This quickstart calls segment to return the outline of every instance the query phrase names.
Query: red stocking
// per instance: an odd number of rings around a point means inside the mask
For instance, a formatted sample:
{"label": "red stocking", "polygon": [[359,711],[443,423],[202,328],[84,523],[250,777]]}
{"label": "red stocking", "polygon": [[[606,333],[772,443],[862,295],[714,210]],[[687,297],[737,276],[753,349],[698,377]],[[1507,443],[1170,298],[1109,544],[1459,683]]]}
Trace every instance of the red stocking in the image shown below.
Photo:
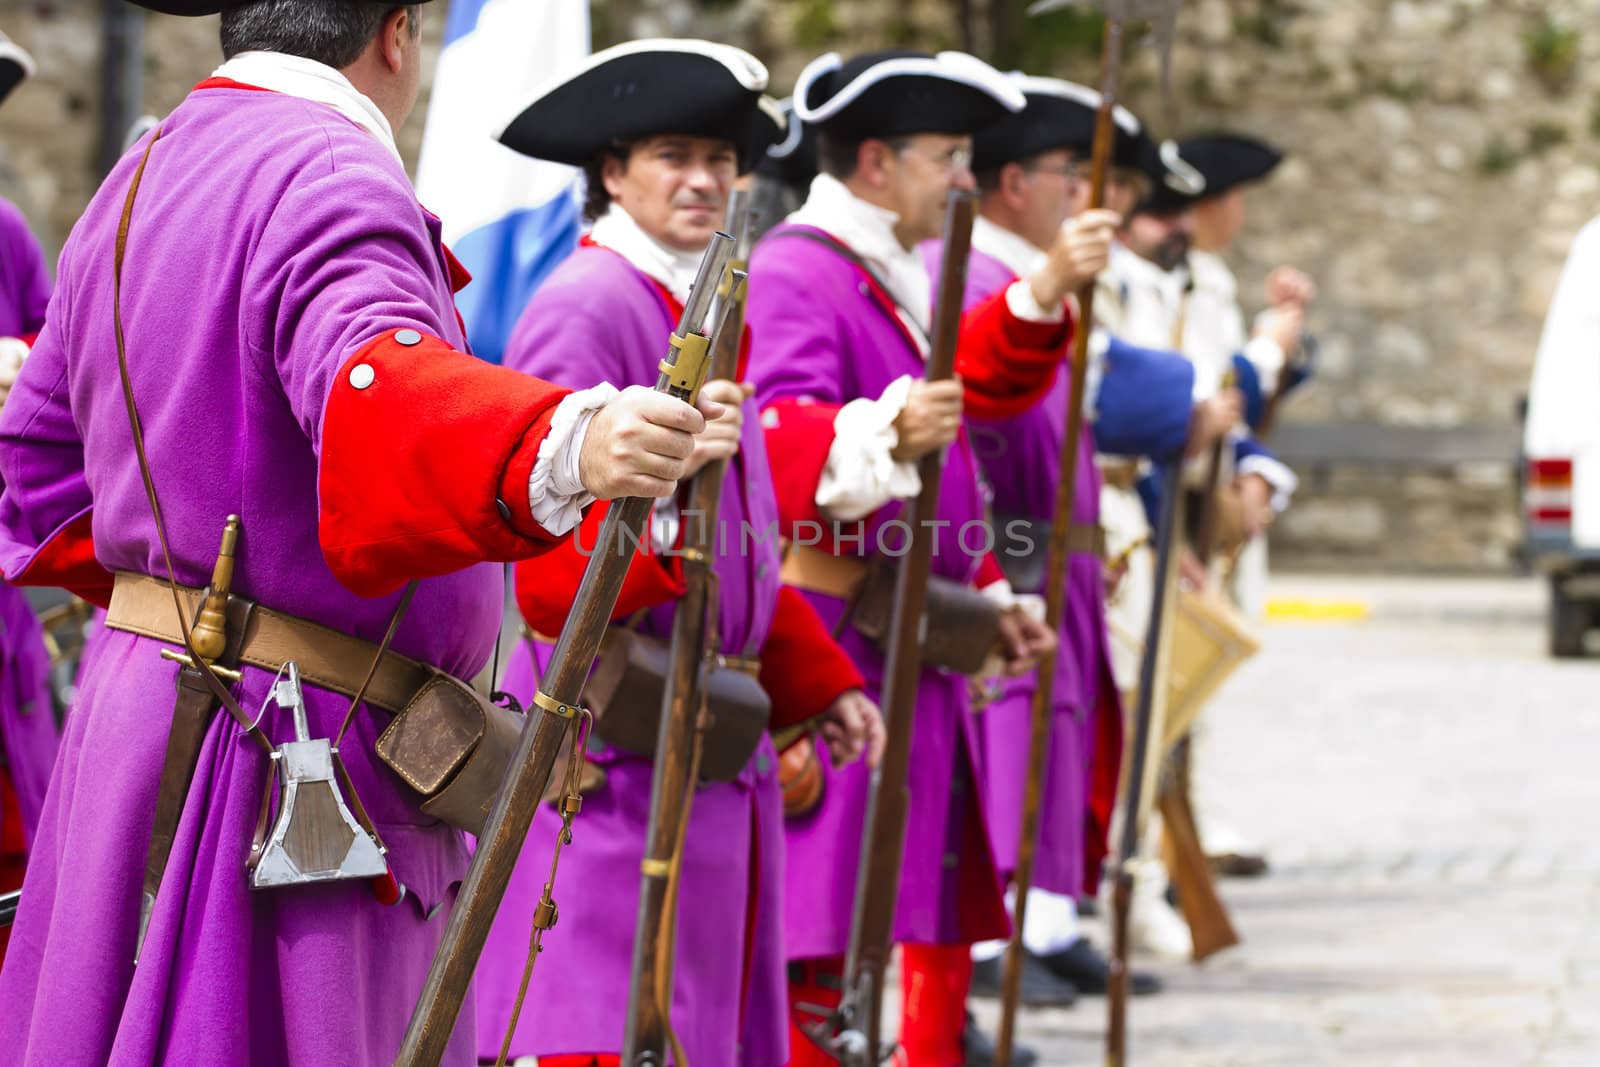
{"label": "red stocking", "polygon": [[966,944],[945,945],[905,944],[902,948],[902,980],[904,1003],[900,1040],[904,1067],[960,1067],[964,1060],[962,1039],[965,1023],[965,1008],[972,972],[970,946]]}

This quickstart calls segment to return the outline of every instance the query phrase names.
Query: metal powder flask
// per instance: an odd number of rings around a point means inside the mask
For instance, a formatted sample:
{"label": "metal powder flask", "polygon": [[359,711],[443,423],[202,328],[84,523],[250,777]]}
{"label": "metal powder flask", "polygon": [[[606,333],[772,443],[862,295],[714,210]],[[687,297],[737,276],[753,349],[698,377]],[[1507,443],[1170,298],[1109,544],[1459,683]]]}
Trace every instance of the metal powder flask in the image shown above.
{"label": "metal powder flask", "polygon": [[334,749],[328,738],[311,739],[297,663],[289,661],[279,670],[267,699],[292,712],[296,739],[274,748],[271,758],[279,776],[280,790],[278,811],[262,853],[251,874],[251,888],[256,889],[385,876],[388,868],[378,843],[353,816],[335,777]]}

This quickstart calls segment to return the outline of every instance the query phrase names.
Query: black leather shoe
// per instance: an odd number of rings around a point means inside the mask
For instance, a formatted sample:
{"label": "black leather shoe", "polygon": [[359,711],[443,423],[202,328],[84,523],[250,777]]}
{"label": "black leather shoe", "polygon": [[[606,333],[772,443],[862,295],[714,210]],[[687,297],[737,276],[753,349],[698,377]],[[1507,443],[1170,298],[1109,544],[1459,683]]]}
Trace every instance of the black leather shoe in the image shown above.
{"label": "black leather shoe", "polygon": [[[972,1013],[968,1011],[962,1039],[964,1059],[962,1067],[994,1067],[996,1053],[995,1041],[979,1027]],[[1014,1043],[1012,1048],[1011,1067],[1035,1067],[1039,1058],[1035,1049]]]}
{"label": "black leather shoe", "polygon": [[[1106,994],[1109,980],[1109,967],[1107,959],[1085,938],[1080,937],[1067,948],[1051,955],[1035,957],[1053,976],[1072,985],[1080,995],[1101,995]],[[1132,971],[1129,976],[1129,992],[1134,995],[1147,995],[1159,992],[1163,986],[1155,975],[1144,972]]]}
{"label": "black leather shoe", "polygon": [[1261,877],[1269,871],[1269,865],[1264,856],[1258,854],[1229,852],[1221,854],[1208,856],[1208,862],[1215,875],[1222,877],[1249,878]]}
{"label": "black leather shoe", "polygon": [[[1069,1007],[1076,1001],[1077,991],[1073,985],[1052,973],[1032,953],[1024,952],[1024,959],[1019,1002],[1026,1007],[1045,1007],[1062,1008]],[[971,995],[988,999],[1001,998],[1005,959],[1003,955],[994,959],[975,963],[970,991]]]}

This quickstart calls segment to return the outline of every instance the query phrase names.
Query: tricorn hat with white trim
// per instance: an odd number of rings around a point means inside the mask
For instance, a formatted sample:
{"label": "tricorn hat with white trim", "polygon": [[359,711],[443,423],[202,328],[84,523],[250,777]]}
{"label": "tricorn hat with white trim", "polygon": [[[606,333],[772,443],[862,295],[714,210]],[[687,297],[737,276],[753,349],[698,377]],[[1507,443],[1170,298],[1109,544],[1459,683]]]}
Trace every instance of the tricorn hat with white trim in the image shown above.
{"label": "tricorn hat with white trim", "polygon": [[[1007,163],[1018,162],[1047,151],[1066,148],[1080,159],[1090,158],[1101,97],[1097,91],[1073,82],[1012,72],[1006,77],[1025,95],[1025,108],[978,133],[974,140],[974,169],[980,171],[997,169]],[[1157,149],[1135,114],[1118,104],[1114,109],[1115,139],[1112,158],[1114,165],[1136,169],[1158,181],[1162,167]]]}
{"label": "tricorn hat with white trim", "polygon": [[12,91],[35,72],[34,62],[29,54],[4,35],[0,33],[0,101],[4,101]]}
{"label": "tricorn hat with white trim", "polygon": [[1246,135],[1231,133],[1212,133],[1184,138],[1179,143],[1179,150],[1183,158],[1201,174],[1205,181],[1204,198],[1220,196],[1238,186],[1264,179],[1284,160],[1284,153],[1266,142]]}
{"label": "tricorn hat with white trim", "polygon": [[857,56],[845,62],[836,52],[817,58],[804,69],[794,89],[794,111],[801,120],[826,132],[884,139],[921,133],[972,134],[1025,107],[1022,92],[1007,78],[985,62],[965,53],[949,51],[935,54],[906,50],[892,50]]}
{"label": "tricorn hat with white trim", "polygon": [[795,116],[792,97],[779,102],[785,118],[785,131],[783,136],[766,150],[764,158],[758,160],[755,169],[757,174],[798,190],[806,189],[819,170],[816,142],[816,128]]}
{"label": "tricorn hat with white trim", "polygon": [[516,114],[497,136],[503,145],[535,158],[582,166],[608,148],[647,137],[669,135],[700,136],[726,140],[738,146],[743,170],[781,134],[777,124],[761,112],[760,99],[769,79],[765,66],[749,53],[729,45],[693,39],[646,39],[615,46],[590,56],[577,71],[544,88]]}

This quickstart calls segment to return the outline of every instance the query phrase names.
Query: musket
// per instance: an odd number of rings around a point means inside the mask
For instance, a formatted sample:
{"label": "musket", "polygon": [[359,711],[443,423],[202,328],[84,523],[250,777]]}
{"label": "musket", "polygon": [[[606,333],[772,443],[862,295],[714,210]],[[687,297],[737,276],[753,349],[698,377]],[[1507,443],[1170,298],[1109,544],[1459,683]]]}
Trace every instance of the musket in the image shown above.
{"label": "musket", "polygon": [[1182,454],[1170,457],[1162,478],[1163,493],[1156,537],[1156,554],[1152,606],[1141,660],[1138,693],[1118,843],[1115,853],[1108,994],[1107,1067],[1125,1067],[1127,1046],[1128,932],[1134,874],[1132,866],[1138,851],[1159,758],[1158,747],[1165,710],[1167,666],[1170,659],[1171,629],[1168,623],[1169,606],[1176,593],[1177,573],[1174,563],[1177,529],[1183,524]]}
{"label": "musket", "polygon": [[[669,650],[671,673],[663,698],[645,853],[641,863],[640,898],[629,987],[629,1010],[621,1063],[639,1067],[664,1065],[668,1041],[672,1043],[675,1063],[683,1065],[686,1059],[673,1034],[670,1017],[681,862],[706,729],[705,669],[719,638],[717,580],[712,564],[727,460],[717,460],[704,465],[689,484],[680,553],[686,589],[675,608]],[[736,376],[743,328],[745,285],[753,229],[748,192],[735,189],[729,201],[727,230],[735,235],[735,249],[718,292],[721,315],[709,378],[731,380]]]}
{"label": "musket", "polygon": [[[1010,1067],[1024,956],[1022,933],[1033,874],[1053,707],[1052,697],[1059,649],[1041,656],[1031,710],[1028,765],[1017,860],[1013,878],[1015,889],[1014,922],[1003,971],[1001,1009],[995,1056],[996,1067]],[[1058,481],[1048,550],[1045,585],[1046,623],[1052,633],[1059,633],[1065,606],[1065,581],[1070,531],[1077,488],[1077,475],[1096,281],[1090,278],[1077,291],[1080,313],[1075,335],[1063,439],[1059,451]],[[1101,100],[1096,119],[1091,159],[1090,211],[1102,207],[1115,138],[1114,112],[1122,51],[1122,19],[1108,16],[1103,47]]]}
{"label": "musket", "polygon": [[[1179,904],[1191,932],[1193,960],[1201,961],[1241,941],[1217,887],[1199,834],[1190,799],[1190,739],[1186,732],[1170,751],[1156,801],[1162,816],[1164,862],[1177,892]],[[1198,514],[1192,548],[1202,569],[1209,570],[1214,548],[1219,507],[1218,495],[1224,467],[1227,439],[1225,435],[1212,444],[1198,501]],[[1222,383],[1224,389],[1234,387],[1234,374],[1229,370]],[[1167,685],[1164,673],[1160,684]]]}
{"label": "musket", "polygon": [[[921,639],[945,451],[937,448],[919,459],[920,494],[906,505],[911,526],[905,553],[897,568],[884,674],[883,707],[886,719],[886,742],[882,758],[872,774],[854,896],[843,996],[837,1010],[816,1028],[815,1039],[846,1067],[876,1067],[884,1059],[881,1027],[883,986],[892,946],[893,924],[899,892],[909,801],[907,781],[916,698],[922,666]],[[971,193],[952,191],[947,206],[932,346],[925,371],[925,381],[940,381],[952,377],[960,328],[975,206]]]}
{"label": "musket", "polygon": [[0,927],[11,926],[14,922],[16,913],[20,902],[21,890],[19,889],[0,894]]}
{"label": "musket", "polygon": [[[649,497],[629,497],[614,502],[604,518],[596,552],[590,558],[570,612],[531,707],[515,753],[481,835],[395,1061],[400,1067],[437,1067],[450,1040],[465,995],[534,816],[548,786],[562,746],[587,715],[579,701],[628,569],[654,503]],[[666,356],[655,389],[694,404],[704,379],[711,339],[703,330],[734,242],[731,236],[718,232],[707,249]],[[535,912],[539,930],[552,928],[558,916],[551,879]],[[562,800],[563,841],[580,804],[574,789]]]}

